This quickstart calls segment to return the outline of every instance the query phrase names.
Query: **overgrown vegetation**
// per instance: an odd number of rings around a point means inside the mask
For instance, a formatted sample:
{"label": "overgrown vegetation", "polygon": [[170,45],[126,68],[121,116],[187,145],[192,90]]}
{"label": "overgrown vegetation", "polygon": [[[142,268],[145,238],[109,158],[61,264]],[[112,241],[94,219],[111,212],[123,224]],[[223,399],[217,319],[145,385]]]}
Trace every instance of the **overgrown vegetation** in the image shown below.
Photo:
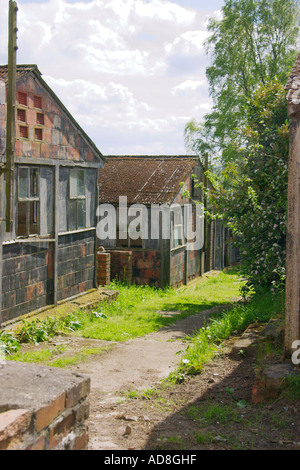
{"label": "overgrown vegetation", "polygon": [[[118,290],[119,294],[117,300],[111,303],[102,303],[96,311],[80,311],[58,317],[47,317],[43,319],[24,320],[16,331],[0,331],[0,339],[9,358],[20,361],[40,362],[50,365],[61,367],[83,359],[83,354],[79,353],[73,360],[67,357],[60,358],[63,349],[50,347],[30,354],[18,351],[23,343],[34,343],[47,342],[57,335],[72,335],[109,341],[123,341],[155,331],[161,327],[214,306],[227,303],[240,295],[240,289],[244,286],[245,282],[237,269],[230,269],[223,272],[215,273],[207,276],[179,289],[169,289],[161,290],[145,286],[127,285],[113,282],[110,287]],[[235,304],[232,308],[210,318],[206,326],[187,339],[189,344],[177,370],[171,374],[170,381],[180,382],[188,376],[200,373],[203,367],[222,347],[222,342],[233,333],[243,332],[253,322],[267,322],[271,317],[284,314],[284,300],[282,291],[274,293],[267,290]]]}
{"label": "overgrown vegetation", "polygon": [[250,325],[254,323],[266,323],[272,318],[281,317],[284,313],[284,296],[282,291],[274,293],[267,290],[263,293],[255,294],[248,300],[233,306],[230,310],[224,311],[209,320],[209,323],[193,336],[189,338],[190,343],[183,357],[177,370],[171,374],[170,378],[178,382],[182,381],[187,375],[191,375],[199,373],[203,367],[222,347],[222,342],[229,338],[232,333],[241,333]]}
{"label": "overgrown vegetation", "polygon": [[110,341],[123,341],[147,334],[176,321],[217,305],[225,304],[240,296],[240,288],[244,283],[237,269],[231,269],[226,272],[222,272],[207,276],[179,289],[166,289],[162,290],[144,286],[129,285],[117,283],[112,283],[110,288],[118,290],[119,294],[116,301],[109,303],[103,303],[93,311],[80,310],[71,314],[55,317],[38,318],[23,320],[18,328],[12,331],[4,330],[0,333],[0,340],[5,346],[5,352],[11,356],[18,351],[22,343],[31,343],[36,344],[47,341],[59,334],[75,335],[95,339]]}

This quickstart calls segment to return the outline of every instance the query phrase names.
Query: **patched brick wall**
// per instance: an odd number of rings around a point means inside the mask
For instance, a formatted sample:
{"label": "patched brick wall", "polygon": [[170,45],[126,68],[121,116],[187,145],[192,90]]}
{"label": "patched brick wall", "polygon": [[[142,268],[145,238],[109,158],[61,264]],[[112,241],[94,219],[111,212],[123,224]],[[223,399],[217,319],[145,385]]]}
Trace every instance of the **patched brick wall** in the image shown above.
{"label": "patched brick wall", "polygon": [[132,282],[132,251],[115,250],[109,251],[111,258],[111,279],[116,279],[130,283]]}
{"label": "patched brick wall", "polygon": [[3,256],[2,267],[3,271],[2,284],[2,304],[1,319],[3,323],[21,315],[53,303],[53,292],[54,288],[53,277],[53,243],[46,242],[40,243],[23,243],[9,243],[3,245]]}
{"label": "patched brick wall", "polygon": [[[17,81],[17,91],[21,91],[27,94],[27,106],[16,104],[26,111],[26,122],[16,122],[16,137],[15,156],[20,157],[25,156],[34,158],[53,159],[60,159],[78,161],[94,161],[95,156],[92,150],[87,147],[83,138],[74,124],[59,107],[54,100],[37,81],[30,74]],[[24,125],[28,126],[28,139],[21,138],[19,129],[20,125]],[[42,139],[38,141],[34,135],[34,130],[37,125],[42,132]],[[37,124],[37,112],[43,113],[44,117],[44,124]],[[41,97],[41,109],[36,109],[34,97],[37,96]]]}
{"label": "patched brick wall", "polygon": [[57,298],[58,301],[84,292],[94,287],[95,263],[95,258],[94,249],[95,243],[93,230],[84,232],[67,234],[59,237],[58,254],[58,275]]}
{"label": "patched brick wall", "polygon": [[140,285],[145,284],[156,287],[160,287],[161,281],[161,255],[160,251],[156,250],[132,250],[132,272],[133,270],[132,278],[133,282]]}
{"label": "patched brick wall", "polygon": [[97,285],[100,286],[105,286],[109,285],[111,276],[111,255],[110,253],[102,252],[98,252],[97,255]]}

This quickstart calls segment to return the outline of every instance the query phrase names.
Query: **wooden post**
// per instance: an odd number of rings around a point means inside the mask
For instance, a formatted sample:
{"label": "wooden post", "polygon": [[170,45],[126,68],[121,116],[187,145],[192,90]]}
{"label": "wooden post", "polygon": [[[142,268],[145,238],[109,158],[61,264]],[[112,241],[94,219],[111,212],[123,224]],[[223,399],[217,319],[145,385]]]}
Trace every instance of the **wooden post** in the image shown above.
{"label": "wooden post", "polygon": [[286,256],[286,283],[285,290],[286,294],[285,315],[285,351],[287,356],[291,356],[294,349],[299,347],[300,333],[300,53],[293,69],[287,84],[286,88],[288,92],[287,98],[288,102],[288,114],[290,121],[290,142],[288,172],[287,231]]}
{"label": "wooden post", "polygon": [[285,349],[287,356],[292,354],[294,341],[300,340],[300,245],[300,166],[300,127],[299,123],[300,113],[300,109],[298,109],[298,115],[290,115],[291,119],[290,131],[291,135],[290,140],[289,172],[288,191],[287,239],[286,252],[286,293],[285,316]]}
{"label": "wooden post", "polygon": [[16,62],[17,40],[17,5],[15,1],[10,0],[9,5],[9,23],[8,46],[8,77],[7,100],[7,115],[6,138],[6,218],[6,232],[11,232],[13,223],[13,201],[14,175],[15,135],[15,116],[16,94]]}

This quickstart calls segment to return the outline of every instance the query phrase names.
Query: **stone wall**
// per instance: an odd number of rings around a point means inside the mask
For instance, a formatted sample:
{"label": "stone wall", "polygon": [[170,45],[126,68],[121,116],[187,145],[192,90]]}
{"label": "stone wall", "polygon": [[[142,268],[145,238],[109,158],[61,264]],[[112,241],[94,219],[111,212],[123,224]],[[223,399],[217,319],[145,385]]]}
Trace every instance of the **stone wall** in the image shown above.
{"label": "stone wall", "polygon": [[90,378],[59,369],[32,364],[24,364],[7,360],[1,367],[0,396],[0,450],[82,450],[87,448],[89,438],[87,422],[89,411]]}

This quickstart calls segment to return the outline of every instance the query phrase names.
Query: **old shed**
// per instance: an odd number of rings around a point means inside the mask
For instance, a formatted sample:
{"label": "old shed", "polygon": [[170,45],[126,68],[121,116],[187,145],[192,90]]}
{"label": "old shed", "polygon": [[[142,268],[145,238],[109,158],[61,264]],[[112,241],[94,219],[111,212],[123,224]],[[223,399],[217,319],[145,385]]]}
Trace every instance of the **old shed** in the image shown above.
{"label": "old shed", "polygon": [[[16,93],[15,160],[13,203],[13,222],[11,232],[5,232],[4,223],[1,224],[0,243],[0,322],[5,323],[19,316],[89,290],[96,286],[96,221],[97,185],[99,168],[103,167],[104,159],[101,153],[45,81],[36,65],[17,65]],[[0,65],[0,163],[5,164],[6,128],[6,97],[8,78],[8,67]],[[0,177],[0,219],[4,222],[6,204],[4,187],[5,171]]]}
{"label": "old shed", "polygon": [[[98,283],[107,283],[110,279],[117,278],[140,284],[146,284],[161,287],[168,285],[176,287],[184,284],[205,271],[204,226],[203,208],[201,191],[195,184],[196,180],[204,182],[204,171],[198,157],[186,156],[107,156],[105,165],[99,174],[99,207],[115,208],[116,231],[113,235],[105,237],[105,233],[98,233],[99,243],[103,250],[98,255]],[[133,238],[130,234],[130,225],[136,219],[138,212],[141,217],[139,226]],[[120,213],[124,209],[126,214],[125,220],[120,220]],[[212,268],[212,255],[207,250],[206,255],[209,259]],[[214,247],[212,242],[207,249],[211,251]],[[191,195],[192,201],[187,195],[186,190]]]}

